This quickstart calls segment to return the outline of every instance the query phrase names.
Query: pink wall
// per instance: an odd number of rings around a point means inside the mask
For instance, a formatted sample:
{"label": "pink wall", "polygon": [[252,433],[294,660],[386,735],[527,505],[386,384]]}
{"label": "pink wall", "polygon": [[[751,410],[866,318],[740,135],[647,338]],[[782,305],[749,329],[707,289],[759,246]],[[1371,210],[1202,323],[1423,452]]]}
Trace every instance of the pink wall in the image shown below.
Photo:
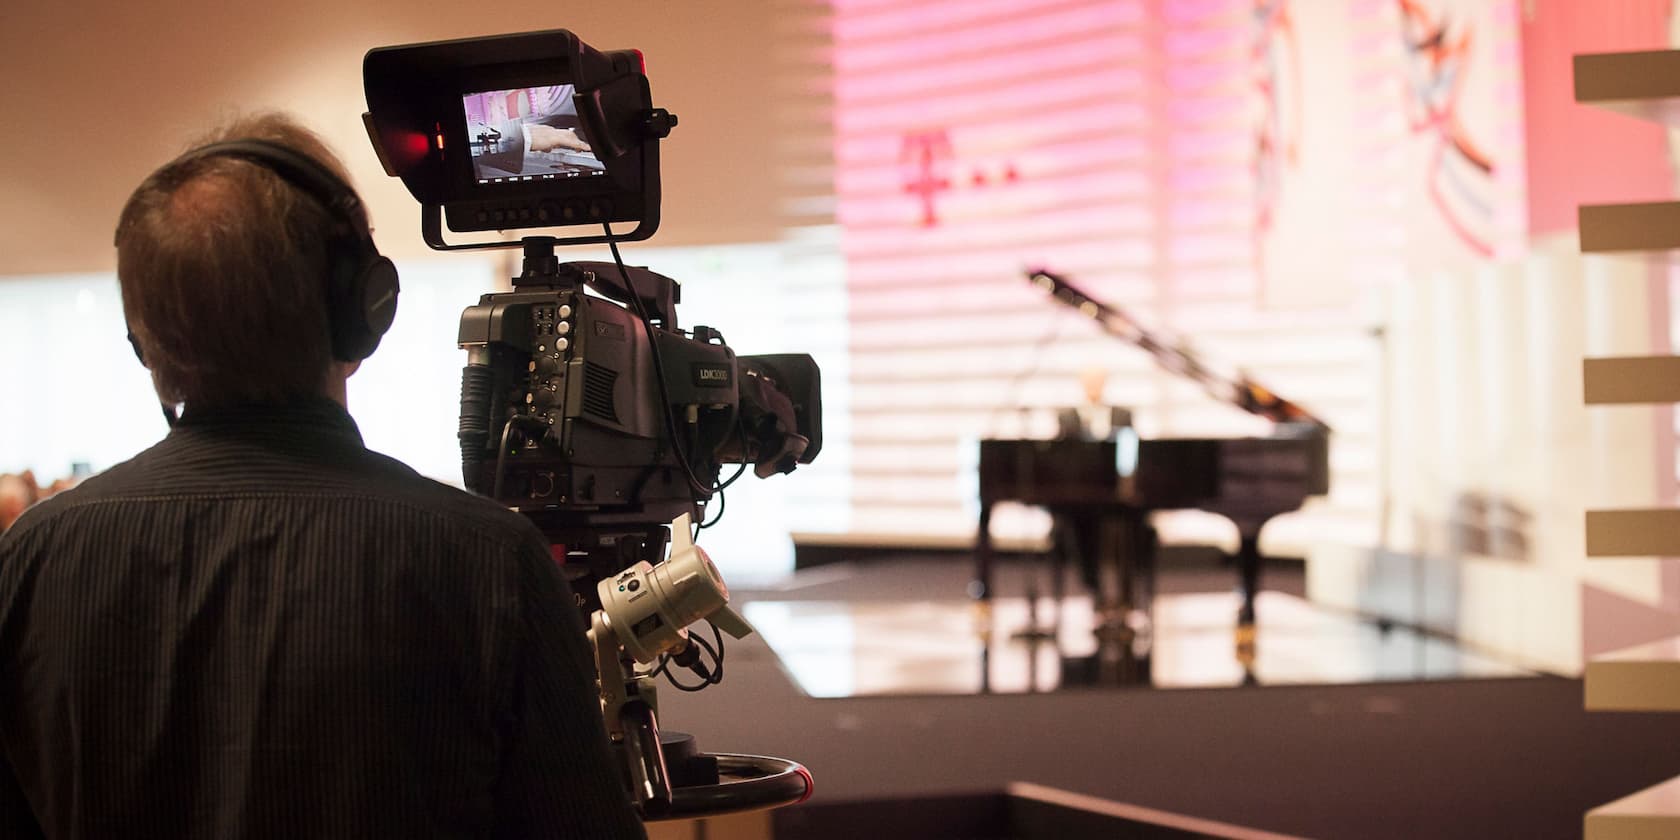
{"label": "pink wall", "polygon": [[[1569,234],[1577,228],[1577,205],[1667,200],[1673,198],[1673,170],[1665,130],[1655,123],[1574,103],[1572,55],[1586,53],[1669,48],[1670,0],[1620,0],[1591,4],[1553,0],[1531,2],[1523,21],[1523,37],[1530,235]],[[1668,560],[1655,602],[1631,599],[1586,582],[1581,586],[1583,655],[1588,657],[1680,632],[1680,565]],[[1659,483],[1672,491],[1673,413],[1659,410],[1657,434],[1668,457],[1657,467]],[[1663,275],[1658,269],[1652,276],[1652,313],[1659,338],[1666,337],[1669,309]],[[1671,352],[1665,340],[1651,352]]]}
{"label": "pink wall", "polygon": [[1663,128],[1652,123],[1574,103],[1572,55],[1583,53],[1667,48],[1669,0],[1620,0],[1586,3],[1569,0],[1530,0],[1523,16],[1523,64],[1528,162],[1529,227],[1532,236],[1572,231],[1576,226],[1576,207],[1581,204],[1664,200],[1671,196],[1670,168]]}

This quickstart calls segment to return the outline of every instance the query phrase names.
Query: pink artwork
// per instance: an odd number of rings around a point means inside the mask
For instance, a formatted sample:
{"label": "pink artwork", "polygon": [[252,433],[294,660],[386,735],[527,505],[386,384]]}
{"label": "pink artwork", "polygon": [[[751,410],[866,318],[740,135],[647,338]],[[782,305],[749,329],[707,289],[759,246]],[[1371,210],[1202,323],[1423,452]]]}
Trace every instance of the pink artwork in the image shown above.
{"label": "pink artwork", "polygon": [[1430,149],[1425,177],[1430,202],[1455,235],[1477,255],[1493,256],[1490,230],[1494,223],[1493,201],[1494,157],[1459,117],[1466,81],[1475,68],[1472,49],[1477,33],[1474,23],[1453,17],[1449,10],[1432,11],[1416,0],[1398,0],[1402,33],[1406,50],[1408,126],[1412,133],[1426,139]]}

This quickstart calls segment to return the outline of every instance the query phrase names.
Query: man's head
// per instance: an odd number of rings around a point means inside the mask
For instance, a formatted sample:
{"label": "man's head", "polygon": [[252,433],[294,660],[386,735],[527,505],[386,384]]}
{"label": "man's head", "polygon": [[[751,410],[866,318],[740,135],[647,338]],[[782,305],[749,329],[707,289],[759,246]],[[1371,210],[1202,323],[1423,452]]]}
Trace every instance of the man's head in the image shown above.
{"label": "man's head", "polygon": [[[118,270],[126,320],[162,399],[199,408],[248,403],[279,403],[322,394],[342,399],[343,381],[355,365],[336,362],[330,321],[332,269],[342,261],[345,242],[359,242],[368,235],[368,221],[357,200],[334,210],[268,165],[237,154],[188,154],[154,172],[136,189],[122,213],[117,230]],[[240,119],[194,145],[256,139],[307,157],[347,184],[343,166],[314,134],[279,114]]]}
{"label": "man's head", "polygon": [[1102,405],[1105,388],[1108,375],[1106,368],[1099,366],[1087,366],[1081,370],[1079,375],[1082,391],[1088,405]]}
{"label": "man's head", "polygon": [[8,474],[0,474],[0,531],[5,531],[21,516],[22,512],[37,500],[39,491],[32,472],[26,471],[18,475]]}

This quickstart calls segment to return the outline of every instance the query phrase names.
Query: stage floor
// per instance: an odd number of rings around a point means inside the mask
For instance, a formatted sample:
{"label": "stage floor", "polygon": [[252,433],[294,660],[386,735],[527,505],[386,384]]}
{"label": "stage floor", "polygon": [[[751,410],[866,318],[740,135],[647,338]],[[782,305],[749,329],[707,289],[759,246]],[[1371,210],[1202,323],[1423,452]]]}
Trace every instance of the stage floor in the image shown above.
{"label": "stage floor", "polygon": [[[800,690],[815,698],[885,695],[934,695],[1041,692],[1099,687],[1210,688],[1250,685],[1311,685],[1527,676],[1533,672],[1463,649],[1450,641],[1320,608],[1295,595],[1265,590],[1255,602],[1258,621],[1251,648],[1239,645],[1234,620],[1240,600],[1235,593],[1202,592],[1158,595],[1151,625],[1134,617],[1138,632],[1129,657],[1119,640],[1099,645],[1091,601],[1082,595],[1065,599],[1059,626],[1053,599],[1038,598],[1033,616],[1026,598],[995,598],[989,613],[968,600],[872,601],[751,600],[743,610]],[[1022,632],[1039,626],[1039,639]]]}

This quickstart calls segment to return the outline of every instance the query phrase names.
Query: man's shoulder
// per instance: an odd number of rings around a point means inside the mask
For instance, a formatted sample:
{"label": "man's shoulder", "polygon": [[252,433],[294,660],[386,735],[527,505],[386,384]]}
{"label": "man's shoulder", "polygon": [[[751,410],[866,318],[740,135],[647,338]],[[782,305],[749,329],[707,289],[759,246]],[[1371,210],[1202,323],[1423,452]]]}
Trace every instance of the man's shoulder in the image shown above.
{"label": "man's shoulder", "polygon": [[395,458],[369,450],[368,456],[378,470],[379,478],[371,482],[367,492],[467,525],[489,527],[500,533],[522,536],[534,533],[534,526],[523,516],[486,498],[425,476]]}
{"label": "man's shoulder", "polygon": [[39,501],[25,509],[4,535],[15,541],[32,531],[52,523],[66,511],[86,503],[95,502],[107,497],[120,494],[124,486],[132,484],[141,470],[134,465],[140,455],[88,477],[77,484]]}
{"label": "man's shoulder", "polygon": [[57,523],[76,519],[74,511],[109,505],[171,504],[202,502],[217,503],[266,498],[312,499],[329,506],[355,499],[385,505],[401,519],[438,523],[514,545],[541,543],[542,536],[526,518],[486,498],[427,477],[395,458],[363,448],[337,463],[299,466],[288,464],[284,470],[264,469],[273,465],[219,463],[199,469],[180,469],[182,448],[159,444],[27,509],[6,535],[18,540],[27,533],[51,531]]}

